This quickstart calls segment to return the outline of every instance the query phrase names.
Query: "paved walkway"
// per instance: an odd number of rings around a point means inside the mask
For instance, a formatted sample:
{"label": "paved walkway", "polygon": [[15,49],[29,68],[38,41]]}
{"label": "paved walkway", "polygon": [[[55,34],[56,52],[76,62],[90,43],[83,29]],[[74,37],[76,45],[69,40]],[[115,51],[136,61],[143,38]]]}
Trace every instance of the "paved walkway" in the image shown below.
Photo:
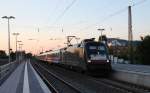
{"label": "paved walkway", "polygon": [[150,74],[150,66],[146,65],[148,66],[144,65],[140,65],[126,64],[112,64],[113,69],[116,70],[121,70],[134,72],[141,73],[145,74],[143,73],[147,74]]}
{"label": "paved walkway", "polygon": [[0,87],[0,93],[51,93],[47,86],[46,85],[39,76],[30,63],[29,60],[26,62],[24,62],[19,65],[16,69],[9,77]]}

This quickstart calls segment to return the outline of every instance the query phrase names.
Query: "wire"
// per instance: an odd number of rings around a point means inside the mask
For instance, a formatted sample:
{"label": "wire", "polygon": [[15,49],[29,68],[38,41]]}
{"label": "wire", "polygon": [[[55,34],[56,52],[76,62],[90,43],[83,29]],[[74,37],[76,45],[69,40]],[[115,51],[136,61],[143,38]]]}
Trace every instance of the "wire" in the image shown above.
{"label": "wire", "polygon": [[60,20],[65,14],[73,5],[77,0],[73,0],[64,10],[56,19],[53,24],[57,24],[55,23]]}
{"label": "wire", "polygon": [[133,5],[133,7],[141,4],[147,1],[148,0],[142,0],[138,2],[133,4],[132,7]]}
{"label": "wire", "polygon": [[[106,21],[115,16],[122,13],[127,10],[128,7],[126,7],[113,13],[107,16],[101,20],[101,23]],[[91,25],[87,26],[84,28],[80,29],[80,31],[84,29],[87,29],[99,23],[99,21],[95,23],[94,23]]]}
{"label": "wire", "polygon": [[50,15],[49,14],[50,19],[48,17],[48,20],[46,22],[47,25],[49,21],[49,19],[50,21],[52,17],[50,16],[53,16],[56,12],[56,11],[59,7],[59,5],[57,5],[61,2],[58,0],[55,5],[55,6]]}
{"label": "wire", "polygon": [[[106,21],[111,18],[124,12],[127,11],[128,7],[129,6],[126,7],[121,9],[109,15],[101,20],[101,23]],[[148,0],[142,0],[138,2],[133,4],[134,5],[130,5],[133,7],[141,4],[145,2],[146,1]],[[95,25],[96,24],[100,23],[98,22],[97,22],[93,24],[85,27],[81,29],[80,30],[80,31],[84,29],[87,29]]]}

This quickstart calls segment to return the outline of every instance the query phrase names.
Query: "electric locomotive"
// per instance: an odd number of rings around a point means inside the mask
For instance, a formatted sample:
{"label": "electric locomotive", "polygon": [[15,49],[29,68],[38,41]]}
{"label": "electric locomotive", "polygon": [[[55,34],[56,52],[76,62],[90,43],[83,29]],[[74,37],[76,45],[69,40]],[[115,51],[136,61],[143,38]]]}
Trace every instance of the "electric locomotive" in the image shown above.
{"label": "electric locomotive", "polygon": [[88,71],[105,72],[110,72],[111,70],[111,63],[109,59],[107,46],[103,43],[101,42],[97,42],[93,40],[95,39],[86,39],[81,42],[81,43],[73,45],[63,48],[56,50],[43,53],[39,55],[38,56],[39,59],[42,60],[46,61],[50,63],[58,64],[68,68],[77,70],[82,71]]}

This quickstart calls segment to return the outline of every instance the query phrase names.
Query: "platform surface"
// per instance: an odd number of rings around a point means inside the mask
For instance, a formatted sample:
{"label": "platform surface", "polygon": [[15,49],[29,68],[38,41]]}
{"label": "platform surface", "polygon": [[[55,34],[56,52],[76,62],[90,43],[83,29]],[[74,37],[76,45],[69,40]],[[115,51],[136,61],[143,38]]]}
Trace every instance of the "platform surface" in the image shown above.
{"label": "platform surface", "polygon": [[150,66],[146,65],[140,65],[126,64],[112,64],[112,68],[115,70],[118,70],[129,71],[137,73],[144,73],[142,74],[146,73],[144,74],[150,74]]}
{"label": "platform surface", "polygon": [[0,87],[0,93],[51,93],[47,86],[46,85],[42,80],[35,70],[34,69],[30,63],[30,60],[29,60],[25,62],[22,62],[9,77]]}

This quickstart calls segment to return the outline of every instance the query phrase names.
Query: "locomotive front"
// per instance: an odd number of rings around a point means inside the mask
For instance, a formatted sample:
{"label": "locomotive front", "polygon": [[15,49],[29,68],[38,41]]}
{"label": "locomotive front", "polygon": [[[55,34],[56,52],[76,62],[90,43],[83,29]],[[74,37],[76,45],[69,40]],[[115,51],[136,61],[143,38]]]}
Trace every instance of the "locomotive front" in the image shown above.
{"label": "locomotive front", "polygon": [[85,55],[86,53],[85,57],[87,62],[87,66],[88,70],[93,71],[101,71],[105,72],[103,71],[109,72],[111,69],[111,63],[109,59],[108,52],[106,45],[102,43],[98,42],[89,42],[85,43]]}

